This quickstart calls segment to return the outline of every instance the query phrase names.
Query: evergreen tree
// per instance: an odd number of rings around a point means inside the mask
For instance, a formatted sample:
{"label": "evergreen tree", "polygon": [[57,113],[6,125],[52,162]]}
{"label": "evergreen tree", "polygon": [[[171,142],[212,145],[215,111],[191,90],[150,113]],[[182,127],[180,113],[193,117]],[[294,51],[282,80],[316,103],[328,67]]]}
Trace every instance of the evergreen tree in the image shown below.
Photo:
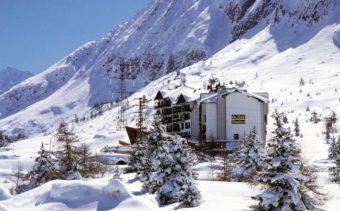
{"label": "evergreen tree", "polygon": [[132,172],[136,172],[136,176],[139,180],[142,173],[144,168],[146,168],[146,164],[145,162],[147,154],[147,141],[143,135],[140,141],[139,139],[132,147],[132,152],[129,157],[128,165],[126,169],[126,172],[130,173]]}
{"label": "evergreen tree", "polygon": [[295,136],[298,136],[296,137],[300,136],[300,128],[298,120],[298,119],[297,117],[294,123],[294,128]]}
{"label": "evergreen tree", "polygon": [[141,166],[138,171],[137,175],[139,179],[143,184],[142,188],[146,192],[153,193],[157,192],[156,191],[159,187],[152,179],[153,174],[156,170],[156,168],[154,164],[153,166],[153,161],[157,158],[158,154],[156,153],[160,152],[156,150],[161,146],[162,146],[163,142],[167,140],[168,136],[165,131],[165,127],[161,125],[160,119],[156,118],[152,124],[152,128],[146,139],[147,144],[146,142],[145,148],[144,155],[141,160]]}
{"label": "evergreen tree", "polygon": [[56,179],[60,178],[59,177],[56,166],[55,165],[55,161],[47,150],[45,150],[44,145],[42,142],[41,147],[41,148],[38,152],[39,156],[35,158],[35,163],[32,170],[27,174],[26,179],[30,181],[29,182],[27,186],[28,189],[32,189],[41,185],[49,181]]}
{"label": "evergreen tree", "polygon": [[252,182],[257,174],[261,169],[262,164],[264,155],[264,142],[258,137],[255,126],[246,137],[242,141],[238,151],[235,154],[235,167],[233,171],[234,178],[239,181],[248,182]]}
{"label": "evergreen tree", "polygon": [[326,142],[328,145],[331,140],[331,133],[333,133],[333,134],[337,132],[336,124],[337,122],[337,115],[333,110],[332,113],[328,116],[325,119],[325,136]]}
{"label": "evergreen tree", "polygon": [[334,159],[336,159],[338,152],[339,152],[337,148],[339,147],[337,146],[338,144],[334,135],[333,136],[331,139],[330,145],[329,148],[329,158]]}
{"label": "evergreen tree", "polygon": [[340,134],[337,141],[334,145],[332,150],[332,154],[335,154],[332,157],[334,158],[334,162],[335,166],[331,168],[330,169],[330,173],[332,182],[334,182],[340,184]]}
{"label": "evergreen tree", "polygon": [[305,82],[303,78],[301,76],[299,83],[299,85],[300,87],[305,85]]}
{"label": "evergreen tree", "polygon": [[152,178],[153,181],[158,184],[157,197],[161,205],[166,205],[177,202],[180,202],[182,207],[194,207],[199,205],[201,200],[201,196],[193,178],[193,166],[195,162],[195,157],[191,151],[185,140],[177,136],[175,137],[169,136],[164,140],[162,140],[160,145],[156,148],[156,156],[153,161],[153,166],[156,170]]}
{"label": "evergreen tree", "polygon": [[74,173],[78,171],[78,167],[77,162],[79,160],[77,147],[73,145],[78,142],[78,138],[75,135],[75,134],[69,131],[68,126],[65,122],[61,122],[57,130],[56,137],[57,141],[60,145],[57,152],[56,153],[56,157],[58,161],[58,170],[64,180],[69,175]]}
{"label": "evergreen tree", "polygon": [[319,117],[318,113],[315,111],[314,111],[310,114],[312,115],[310,119],[310,121],[314,123],[315,124],[319,123],[321,120]]}
{"label": "evergreen tree", "polygon": [[8,141],[8,137],[6,135],[5,136],[1,130],[0,133],[0,147],[4,147],[7,146]]}
{"label": "evergreen tree", "polygon": [[282,120],[283,114],[276,111],[273,116],[275,120],[277,128],[274,133],[274,137],[269,141],[265,160],[265,164],[258,176],[257,181],[262,184],[265,190],[260,194],[254,197],[252,197],[260,202],[256,207],[257,210],[313,210],[318,202],[320,194],[316,189],[315,180],[312,169],[307,167],[304,165],[300,156],[300,150],[295,141],[292,137],[289,131],[285,128]]}

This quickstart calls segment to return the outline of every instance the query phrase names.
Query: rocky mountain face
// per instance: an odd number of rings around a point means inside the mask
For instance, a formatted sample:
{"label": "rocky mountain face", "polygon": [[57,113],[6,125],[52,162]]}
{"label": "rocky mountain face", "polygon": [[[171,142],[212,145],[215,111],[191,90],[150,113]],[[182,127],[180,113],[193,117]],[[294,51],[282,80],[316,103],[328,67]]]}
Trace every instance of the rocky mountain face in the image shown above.
{"label": "rocky mountain face", "polygon": [[9,67],[6,68],[0,71],[0,95],[5,92],[9,90],[12,87],[30,77],[34,75],[33,74],[29,72],[19,70],[15,68]]}
{"label": "rocky mountain face", "polygon": [[[0,118],[4,119],[0,122],[11,122],[14,126],[17,121],[23,127],[39,124],[37,117],[43,119],[42,115],[53,114],[47,118],[53,120],[70,117],[91,107],[98,103],[115,100],[118,95],[112,94],[112,90],[116,90],[118,82],[115,78],[121,63],[125,68],[128,91],[133,92],[143,87],[151,81],[173,71],[178,71],[183,68],[208,58],[235,41],[241,39],[249,39],[266,27],[270,27],[277,44],[277,48],[282,51],[308,41],[323,25],[323,23],[336,14],[335,8],[336,0],[207,0],[187,0],[183,1],[171,0],[154,0],[148,6],[129,21],[119,26],[97,42],[93,41],[84,45],[42,73],[14,87],[10,91],[0,95]],[[294,39],[302,33],[310,35],[304,40],[298,42]],[[292,40],[282,39],[282,31],[292,34]],[[40,132],[47,130],[47,126],[39,128]],[[21,117],[29,112],[24,122]]]}
{"label": "rocky mountain face", "polygon": [[234,41],[238,39],[265,19],[265,25],[272,25],[273,27],[284,20],[292,26],[299,24],[299,22],[303,22],[308,25],[312,26],[320,21],[331,12],[334,7],[335,1],[333,0],[309,0],[311,1],[303,0],[299,1],[291,0],[242,0],[238,1],[232,1],[224,4],[224,10],[230,19],[233,25],[231,31],[232,37],[231,41]]}

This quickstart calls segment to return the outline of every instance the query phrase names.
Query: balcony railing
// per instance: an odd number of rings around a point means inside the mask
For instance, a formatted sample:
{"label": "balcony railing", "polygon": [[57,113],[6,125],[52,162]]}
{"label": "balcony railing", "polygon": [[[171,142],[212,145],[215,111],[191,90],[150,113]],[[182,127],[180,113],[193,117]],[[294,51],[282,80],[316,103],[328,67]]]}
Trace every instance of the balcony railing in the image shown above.
{"label": "balcony railing", "polygon": [[172,109],[170,108],[168,109],[163,109],[162,111],[162,115],[171,115],[172,113]]}
{"label": "balcony railing", "polygon": [[155,102],[155,107],[156,109],[160,108],[171,107],[171,102],[169,101],[162,101],[158,102]]}
{"label": "balcony railing", "polygon": [[162,122],[163,124],[167,124],[172,123],[172,119],[173,121],[172,117],[166,117],[164,118],[163,118]]}
{"label": "balcony railing", "polygon": [[191,110],[190,105],[184,105],[183,108],[183,112],[191,112]]}
{"label": "balcony railing", "polygon": [[178,113],[182,112],[182,108],[180,107],[174,107],[173,109],[173,113]]}

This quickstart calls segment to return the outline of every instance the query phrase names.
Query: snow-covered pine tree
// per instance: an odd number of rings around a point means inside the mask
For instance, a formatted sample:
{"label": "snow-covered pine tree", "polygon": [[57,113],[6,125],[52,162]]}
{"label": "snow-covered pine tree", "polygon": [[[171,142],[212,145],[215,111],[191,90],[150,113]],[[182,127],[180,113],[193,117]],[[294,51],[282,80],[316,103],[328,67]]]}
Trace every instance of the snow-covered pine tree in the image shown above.
{"label": "snow-covered pine tree", "polygon": [[147,152],[147,144],[148,144],[144,134],[140,131],[141,134],[139,134],[140,136],[139,140],[132,146],[132,152],[129,157],[128,164],[127,168],[124,170],[128,173],[136,172],[136,176],[139,180],[140,179],[140,175],[143,174],[144,170],[144,168],[147,168],[145,161],[146,160]]}
{"label": "snow-covered pine tree", "polygon": [[235,157],[235,167],[233,170],[233,176],[236,180],[246,182],[253,182],[257,174],[261,169],[262,164],[264,156],[264,142],[260,139],[258,135],[255,126],[249,133],[242,141],[238,151],[236,151],[234,155]]}
{"label": "snow-covered pine tree", "polygon": [[329,153],[329,158],[334,159],[336,159],[337,155],[339,152],[337,148],[338,147],[337,145],[337,141],[334,135],[333,135],[330,142],[329,151],[328,149]]}
{"label": "snow-covered pine tree", "polygon": [[296,118],[294,124],[294,128],[295,136],[298,136],[296,137],[300,136],[300,127],[299,123],[298,118]]}
{"label": "snow-covered pine tree", "polygon": [[68,175],[72,174],[78,171],[78,167],[77,162],[79,159],[77,147],[73,145],[78,142],[78,138],[75,135],[75,134],[69,131],[68,126],[65,122],[61,122],[58,128],[55,136],[58,143],[60,144],[57,151],[56,152],[56,157],[58,161],[58,170],[61,175],[62,178],[65,179],[69,176]]}
{"label": "snow-covered pine tree", "polygon": [[275,120],[276,129],[273,137],[268,143],[267,151],[264,165],[257,178],[257,182],[263,185],[264,191],[260,194],[252,198],[258,200],[259,204],[255,208],[259,210],[313,210],[319,201],[320,197],[320,193],[316,190],[315,177],[312,169],[305,166],[300,155],[300,149],[290,133],[284,126],[282,119],[283,117],[283,113],[278,113],[276,110],[273,116]]}
{"label": "snow-covered pine tree", "polygon": [[331,152],[335,154],[333,158],[335,159],[334,162],[335,166],[330,168],[330,173],[332,182],[334,182],[340,184],[340,134],[337,141],[338,142],[336,142],[332,151],[334,152]]}
{"label": "snow-covered pine tree", "polygon": [[186,140],[178,136],[174,137],[169,135],[156,149],[156,156],[153,161],[153,165],[156,170],[152,179],[159,187],[157,191],[157,198],[161,205],[167,205],[173,203],[179,202],[181,207],[194,207],[199,205],[201,200],[201,195],[197,187],[193,178],[193,166],[195,162],[195,157],[190,148],[187,144]]}
{"label": "snow-covered pine tree", "polygon": [[299,83],[299,85],[300,87],[305,85],[305,82],[303,78],[301,76]]}
{"label": "snow-covered pine tree", "polygon": [[1,130],[0,133],[0,147],[4,147],[7,146],[8,141],[8,137],[6,135],[5,136]]}
{"label": "snow-covered pine tree", "polygon": [[49,151],[48,151],[44,148],[44,144],[42,142],[41,147],[41,148],[38,152],[39,156],[35,158],[35,163],[32,170],[27,174],[26,179],[30,181],[27,185],[27,189],[32,189],[41,185],[49,181],[60,178],[59,177],[58,172],[55,163],[56,162],[54,158],[52,158],[52,157]]}
{"label": "snow-covered pine tree", "polygon": [[161,125],[161,122],[159,118],[155,118],[152,124],[152,128],[146,138],[145,153],[141,160],[142,165],[139,169],[137,175],[139,179],[143,184],[142,188],[145,192],[154,193],[156,192],[159,187],[159,185],[152,180],[152,176],[155,171],[156,171],[156,167],[153,163],[154,160],[157,159],[158,152],[160,152],[156,150],[161,146],[162,146],[163,142],[167,140],[168,136],[165,131],[165,129],[163,125]]}

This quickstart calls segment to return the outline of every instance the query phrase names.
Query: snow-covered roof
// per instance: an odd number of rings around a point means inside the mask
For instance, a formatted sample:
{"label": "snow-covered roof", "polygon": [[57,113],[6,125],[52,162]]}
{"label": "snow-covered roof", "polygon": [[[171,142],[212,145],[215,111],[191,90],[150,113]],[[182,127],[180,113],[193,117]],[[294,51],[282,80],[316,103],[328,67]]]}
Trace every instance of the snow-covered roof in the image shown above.
{"label": "snow-covered roof", "polygon": [[202,93],[200,97],[199,103],[217,103],[217,100],[219,96],[223,96],[222,97],[226,95],[234,92],[238,92],[247,96],[255,98],[263,102],[268,103],[269,101],[269,94],[266,92],[255,92],[253,93],[249,92],[245,89],[238,88],[232,87],[234,88],[227,88],[224,92],[220,93],[216,93],[212,92],[208,93]]}
{"label": "snow-covered roof", "polygon": [[222,97],[231,93],[238,92],[249,97],[252,97],[266,103],[269,103],[269,94],[266,92],[249,92],[245,89],[235,88],[229,88],[221,95]]}
{"label": "snow-covered roof", "polygon": [[191,102],[199,99],[200,98],[200,94],[204,91],[200,90],[199,90],[186,86],[181,86],[177,88],[172,90],[167,89],[159,90],[159,92],[162,96],[162,98],[169,98],[172,104],[173,102],[173,104],[177,103],[178,99],[181,95],[183,96],[186,102]]}
{"label": "snow-covered roof", "polygon": [[217,103],[218,95],[217,93],[212,92],[210,93],[202,93],[200,97],[199,103]]}

